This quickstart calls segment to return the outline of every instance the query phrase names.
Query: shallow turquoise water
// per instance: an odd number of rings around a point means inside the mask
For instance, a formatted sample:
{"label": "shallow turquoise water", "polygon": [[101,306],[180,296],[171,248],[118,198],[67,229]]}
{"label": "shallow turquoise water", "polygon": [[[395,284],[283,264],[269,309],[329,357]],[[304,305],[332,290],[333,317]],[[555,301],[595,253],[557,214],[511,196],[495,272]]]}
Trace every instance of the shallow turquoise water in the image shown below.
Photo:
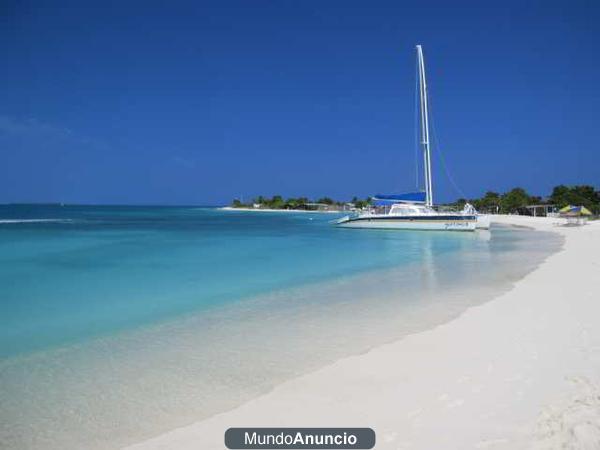
{"label": "shallow turquoise water", "polygon": [[[56,206],[0,206],[0,213],[0,357],[72,342],[157,321],[190,311],[196,311],[235,301],[273,290],[422,260],[425,245],[434,254],[481,249],[481,242],[468,236],[445,233],[409,233],[337,229],[328,222],[334,217],[326,214],[286,213],[247,213],[195,208]],[[55,220],[46,222],[24,222],[38,219]]]}
{"label": "shallow turquoise water", "polygon": [[101,449],[118,448],[236,407],[284,381],[323,366],[338,359],[440,324],[510,288],[512,283],[525,275],[562,244],[556,235],[523,229],[494,228],[491,232],[460,233],[338,229],[329,223],[336,216],[327,214],[238,212],[203,208],[117,207],[52,207],[0,206],[0,447],[38,449]]}

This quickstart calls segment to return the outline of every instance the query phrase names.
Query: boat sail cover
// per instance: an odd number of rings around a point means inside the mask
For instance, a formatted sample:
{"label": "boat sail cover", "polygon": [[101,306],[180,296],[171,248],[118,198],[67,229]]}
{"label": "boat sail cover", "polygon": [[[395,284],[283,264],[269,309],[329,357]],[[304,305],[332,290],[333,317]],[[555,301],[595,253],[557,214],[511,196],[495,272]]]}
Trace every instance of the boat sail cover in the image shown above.
{"label": "boat sail cover", "polygon": [[399,194],[379,194],[375,195],[372,199],[372,203],[377,206],[381,206],[388,205],[396,203],[425,203],[426,199],[426,193],[421,191],[413,192]]}

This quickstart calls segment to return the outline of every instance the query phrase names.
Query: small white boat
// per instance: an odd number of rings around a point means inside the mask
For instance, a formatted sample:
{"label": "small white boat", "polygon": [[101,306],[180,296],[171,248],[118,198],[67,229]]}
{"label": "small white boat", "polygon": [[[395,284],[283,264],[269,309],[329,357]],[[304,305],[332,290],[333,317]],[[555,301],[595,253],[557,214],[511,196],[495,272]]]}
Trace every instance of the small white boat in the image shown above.
{"label": "small white boat", "polygon": [[378,195],[372,199],[374,207],[365,212],[350,216],[343,217],[336,222],[338,226],[349,228],[390,229],[419,230],[472,231],[478,228],[489,229],[489,217],[479,215],[473,206],[467,203],[461,212],[450,212],[436,211],[433,206],[433,187],[432,180],[427,91],[423,53],[421,45],[417,45],[417,60],[419,76],[421,141],[423,149],[424,165],[424,179],[425,191],[398,195]]}

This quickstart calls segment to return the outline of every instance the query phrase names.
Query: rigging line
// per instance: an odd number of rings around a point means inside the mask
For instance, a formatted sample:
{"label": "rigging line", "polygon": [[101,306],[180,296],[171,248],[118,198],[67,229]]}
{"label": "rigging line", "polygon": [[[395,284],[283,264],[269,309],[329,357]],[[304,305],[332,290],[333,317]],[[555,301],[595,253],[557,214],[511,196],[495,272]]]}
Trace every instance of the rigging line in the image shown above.
{"label": "rigging line", "polygon": [[[462,190],[454,180],[454,179],[451,175],[442,152],[441,147],[436,130],[435,123],[433,116],[433,111],[431,106],[431,102],[429,98],[428,104],[429,108],[429,116],[433,137],[434,143],[434,147],[440,158],[441,164],[446,175],[451,184],[457,192],[461,197],[466,199],[466,196]],[[431,99],[431,90],[430,92],[430,97]]]}
{"label": "rigging line", "polygon": [[414,135],[415,139],[415,176],[416,190],[419,191],[419,147],[420,149],[419,140],[419,129],[418,107],[419,109],[418,100],[419,83],[418,68],[418,63],[415,70],[415,81],[414,112],[415,110],[414,119],[415,131]]}

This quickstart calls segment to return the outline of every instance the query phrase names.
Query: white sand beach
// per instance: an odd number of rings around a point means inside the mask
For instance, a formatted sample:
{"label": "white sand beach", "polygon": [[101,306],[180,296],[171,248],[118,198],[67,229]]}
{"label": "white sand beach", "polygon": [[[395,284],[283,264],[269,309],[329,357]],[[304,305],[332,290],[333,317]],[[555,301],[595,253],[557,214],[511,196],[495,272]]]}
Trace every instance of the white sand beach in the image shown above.
{"label": "white sand beach", "polygon": [[[365,354],[345,358],[317,371],[281,384],[272,391],[237,408],[129,447],[133,450],[166,449],[223,449],[223,435],[226,428],[246,426],[277,427],[342,426],[372,427],[377,433],[376,449],[599,449],[600,442],[600,222],[572,228],[556,226],[557,219],[498,216],[492,219],[498,223],[526,226],[562,234],[565,238],[564,248],[551,256],[534,271],[516,283],[513,289],[482,305],[469,309],[458,318],[440,326],[374,349]],[[494,267],[481,267],[482,272]]]}

